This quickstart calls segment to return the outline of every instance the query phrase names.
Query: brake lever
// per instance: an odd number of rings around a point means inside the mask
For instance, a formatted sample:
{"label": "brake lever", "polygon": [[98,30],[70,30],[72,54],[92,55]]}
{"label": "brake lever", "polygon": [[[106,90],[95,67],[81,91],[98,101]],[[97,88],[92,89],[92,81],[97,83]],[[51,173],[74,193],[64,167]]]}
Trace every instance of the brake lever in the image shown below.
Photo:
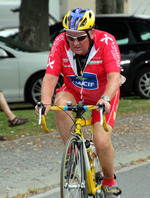
{"label": "brake lever", "polygon": [[38,123],[40,126],[41,122],[41,118],[45,111],[45,108],[43,103],[42,102],[38,102],[37,106],[38,104],[39,114],[39,123]]}
{"label": "brake lever", "polygon": [[104,107],[105,107],[104,103],[100,103],[98,104],[100,115],[100,125],[103,126],[103,117]]}

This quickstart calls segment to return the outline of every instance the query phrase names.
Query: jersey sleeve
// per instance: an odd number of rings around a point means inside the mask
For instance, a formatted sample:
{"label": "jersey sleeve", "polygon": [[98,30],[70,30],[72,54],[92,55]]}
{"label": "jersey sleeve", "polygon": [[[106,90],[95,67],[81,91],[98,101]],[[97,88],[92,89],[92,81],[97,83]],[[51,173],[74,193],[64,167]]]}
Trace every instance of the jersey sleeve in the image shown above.
{"label": "jersey sleeve", "polygon": [[62,66],[62,55],[61,51],[64,39],[64,35],[63,33],[61,34],[60,35],[55,38],[57,39],[55,39],[50,52],[47,63],[46,73],[60,77],[59,76],[61,72]]}
{"label": "jersey sleeve", "polygon": [[103,42],[103,59],[105,67],[105,70],[107,74],[113,72],[119,72],[120,74],[120,66],[121,58],[119,48],[115,39],[111,34],[105,33],[103,39],[102,37],[101,42]]}

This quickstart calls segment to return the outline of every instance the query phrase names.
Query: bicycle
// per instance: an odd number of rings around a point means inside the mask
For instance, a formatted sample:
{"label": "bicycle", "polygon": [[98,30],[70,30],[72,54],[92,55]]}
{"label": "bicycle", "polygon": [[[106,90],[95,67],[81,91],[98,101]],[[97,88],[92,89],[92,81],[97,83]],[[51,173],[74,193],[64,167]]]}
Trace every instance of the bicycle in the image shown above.
{"label": "bicycle", "polygon": [[[102,183],[103,177],[100,171],[100,166],[99,162],[92,139],[93,139],[93,129],[92,120],[85,120],[82,115],[87,111],[96,109],[96,105],[84,105],[83,101],[73,106],[71,102],[67,102],[67,106],[51,106],[50,110],[55,111],[71,111],[75,112],[75,120],[73,125],[70,131],[71,136],[66,143],[62,158],[61,165],[60,184],[60,188],[61,198],[67,198],[71,197],[78,198],[86,198],[91,195],[93,198],[104,198],[102,187]],[[99,104],[100,116],[101,118],[100,123],[104,128],[107,133],[108,129],[106,122],[105,116],[103,114],[104,106],[103,102]],[[82,126],[86,126],[91,124],[91,140],[85,140],[83,134],[82,130]],[[41,121],[41,114],[44,114],[43,107],[43,103],[38,103],[39,109],[39,125]],[[45,121],[45,117],[46,116],[42,115],[42,124],[44,129],[47,133],[47,127]],[[75,125],[74,133],[71,131]],[[96,169],[98,165],[98,171]],[[116,194],[120,192],[115,192]]]}

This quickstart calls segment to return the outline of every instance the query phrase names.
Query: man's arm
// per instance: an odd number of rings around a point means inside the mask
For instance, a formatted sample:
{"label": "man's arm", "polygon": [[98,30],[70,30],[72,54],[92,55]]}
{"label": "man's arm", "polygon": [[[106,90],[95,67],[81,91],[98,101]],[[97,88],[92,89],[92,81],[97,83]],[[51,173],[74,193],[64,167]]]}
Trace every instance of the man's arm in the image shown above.
{"label": "man's arm", "polygon": [[51,104],[51,100],[54,92],[54,90],[56,86],[58,81],[58,77],[50,74],[45,74],[44,78],[43,79],[41,91],[41,101],[45,104]]}
{"label": "man's arm", "polygon": [[[54,90],[57,84],[59,78],[56,76],[49,74],[45,74],[44,78],[43,79],[41,91],[41,101],[44,105],[46,109],[45,110],[45,114],[46,116],[48,112],[50,107],[51,107],[53,92],[54,94]],[[40,113],[38,112],[38,108],[36,104],[35,111],[36,109],[36,114]]]}
{"label": "man's arm", "polygon": [[112,72],[114,73],[109,73],[107,76],[107,82],[106,86],[105,91],[102,96],[108,96],[110,99],[111,100],[115,95],[117,91],[121,84],[121,82],[120,73],[116,72]]}
{"label": "man's arm", "polygon": [[[114,97],[117,91],[121,84],[121,82],[120,73],[116,72],[111,72],[113,73],[109,73],[107,76],[107,82],[105,90],[102,96],[100,97],[106,96],[110,98],[110,100]],[[111,107],[109,103],[108,101],[107,103],[107,101],[103,99],[99,99],[99,101],[97,103],[103,102],[105,105],[105,112],[103,113],[108,114],[109,112]]]}

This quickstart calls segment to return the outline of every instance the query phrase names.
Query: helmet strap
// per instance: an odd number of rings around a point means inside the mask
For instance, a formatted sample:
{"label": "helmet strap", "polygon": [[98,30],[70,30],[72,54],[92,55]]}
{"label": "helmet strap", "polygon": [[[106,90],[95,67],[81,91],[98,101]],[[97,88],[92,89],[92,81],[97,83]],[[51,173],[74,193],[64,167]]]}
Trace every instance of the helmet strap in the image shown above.
{"label": "helmet strap", "polygon": [[89,31],[86,30],[87,35],[89,39],[90,46],[89,47],[89,51],[90,51],[93,45],[93,41],[90,36]]}
{"label": "helmet strap", "polygon": [[65,38],[68,45],[68,47],[70,47],[69,44],[68,39],[67,41],[66,32],[65,34]]}

